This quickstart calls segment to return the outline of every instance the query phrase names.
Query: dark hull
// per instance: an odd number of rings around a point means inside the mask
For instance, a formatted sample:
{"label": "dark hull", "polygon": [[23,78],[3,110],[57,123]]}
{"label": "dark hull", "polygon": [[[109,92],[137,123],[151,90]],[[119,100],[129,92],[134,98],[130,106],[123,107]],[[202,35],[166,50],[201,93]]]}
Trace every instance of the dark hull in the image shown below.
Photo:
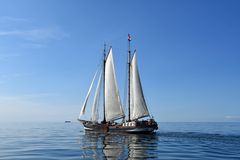
{"label": "dark hull", "polygon": [[[90,121],[80,120],[79,120],[83,125],[85,130],[89,131],[104,132],[118,132],[135,133],[151,133],[158,129],[158,125],[157,124],[154,120],[148,121],[140,121],[134,122],[135,126],[127,126],[128,123],[119,124],[101,123],[95,123]],[[129,124],[134,123],[132,122],[130,122]]]}

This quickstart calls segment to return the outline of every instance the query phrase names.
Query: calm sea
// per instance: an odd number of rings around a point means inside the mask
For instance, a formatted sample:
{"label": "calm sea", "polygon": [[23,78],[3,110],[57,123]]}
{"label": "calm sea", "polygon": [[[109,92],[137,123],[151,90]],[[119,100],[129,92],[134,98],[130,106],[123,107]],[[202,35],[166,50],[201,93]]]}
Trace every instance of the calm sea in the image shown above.
{"label": "calm sea", "polygon": [[84,132],[83,127],[77,122],[75,123],[27,123],[5,124],[0,124],[0,159],[9,160],[7,159],[16,160],[20,159],[27,160],[29,159],[34,160],[44,160],[46,159],[53,160],[92,159],[185,159],[200,159],[198,160],[207,159],[240,159],[240,123],[159,123],[160,128],[155,134],[149,135],[121,134],[114,133],[110,134],[94,133]]}

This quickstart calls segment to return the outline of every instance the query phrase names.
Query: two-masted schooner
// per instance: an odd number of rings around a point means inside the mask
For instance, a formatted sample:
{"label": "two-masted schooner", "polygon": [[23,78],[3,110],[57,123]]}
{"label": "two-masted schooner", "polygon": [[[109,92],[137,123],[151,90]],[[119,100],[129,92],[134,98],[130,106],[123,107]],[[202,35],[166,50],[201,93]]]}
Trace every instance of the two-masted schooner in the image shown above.
{"label": "two-masted schooner", "polygon": [[[128,53],[128,117],[126,117],[120,98],[117,82],[114,65],[112,48],[111,46],[107,55],[106,55],[104,50],[103,66],[98,81],[93,101],[92,112],[90,120],[82,120],[81,117],[85,112],[88,101],[97,73],[96,72],[92,81],[83,105],[78,119],[84,126],[85,130],[96,131],[110,132],[114,131],[117,132],[140,133],[150,133],[159,128],[156,122],[150,114],[145,100],[139,74],[137,63],[136,54],[136,49],[132,55],[131,54],[130,46],[131,38],[128,34],[128,42],[129,46]],[[103,99],[103,119],[100,123],[98,120],[98,109],[100,98],[100,91],[102,87]],[[123,121],[118,122],[120,118]]]}

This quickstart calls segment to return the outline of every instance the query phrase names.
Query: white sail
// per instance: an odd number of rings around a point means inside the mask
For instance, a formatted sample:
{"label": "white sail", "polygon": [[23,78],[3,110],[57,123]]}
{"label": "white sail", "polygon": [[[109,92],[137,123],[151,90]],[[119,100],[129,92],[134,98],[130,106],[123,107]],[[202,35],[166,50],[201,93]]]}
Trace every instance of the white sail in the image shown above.
{"label": "white sail", "polygon": [[110,121],[118,119],[124,117],[124,114],[121,103],[118,89],[117,85],[115,72],[113,59],[112,52],[112,47],[109,52],[108,56],[106,60],[105,67],[105,109],[106,121]]}
{"label": "white sail", "polygon": [[86,106],[90,95],[93,84],[95,80],[95,78],[97,74],[98,71],[97,70],[94,76],[88,91],[84,102],[79,116],[80,118],[85,112]]}
{"label": "white sail", "polygon": [[130,116],[131,120],[133,120],[148,116],[149,116],[149,111],[148,111],[146,103],[144,97],[142,88],[139,74],[136,57],[136,53],[135,51],[131,62],[130,75],[130,97],[131,95],[130,102]]}
{"label": "white sail", "polygon": [[92,110],[91,121],[92,121],[96,122],[98,119],[98,107],[99,101],[100,91],[102,79],[102,73],[100,73],[100,74],[96,90],[93,103]]}

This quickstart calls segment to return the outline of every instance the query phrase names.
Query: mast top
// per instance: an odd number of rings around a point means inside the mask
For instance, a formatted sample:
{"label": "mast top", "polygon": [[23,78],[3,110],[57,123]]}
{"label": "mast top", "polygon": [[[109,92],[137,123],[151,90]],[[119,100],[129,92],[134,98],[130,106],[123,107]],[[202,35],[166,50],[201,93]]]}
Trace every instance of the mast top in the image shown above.
{"label": "mast top", "polygon": [[106,43],[104,41],[104,50],[103,51],[104,59],[105,61],[106,51]]}
{"label": "mast top", "polygon": [[[131,44],[130,44],[132,40],[131,36],[128,32],[128,58],[132,57],[131,56]],[[129,58],[129,62],[130,64],[130,60]]]}
{"label": "mast top", "polygon": [[128,32],[128,40],[129,42],[133,39],[131,39],[131,36]]}

